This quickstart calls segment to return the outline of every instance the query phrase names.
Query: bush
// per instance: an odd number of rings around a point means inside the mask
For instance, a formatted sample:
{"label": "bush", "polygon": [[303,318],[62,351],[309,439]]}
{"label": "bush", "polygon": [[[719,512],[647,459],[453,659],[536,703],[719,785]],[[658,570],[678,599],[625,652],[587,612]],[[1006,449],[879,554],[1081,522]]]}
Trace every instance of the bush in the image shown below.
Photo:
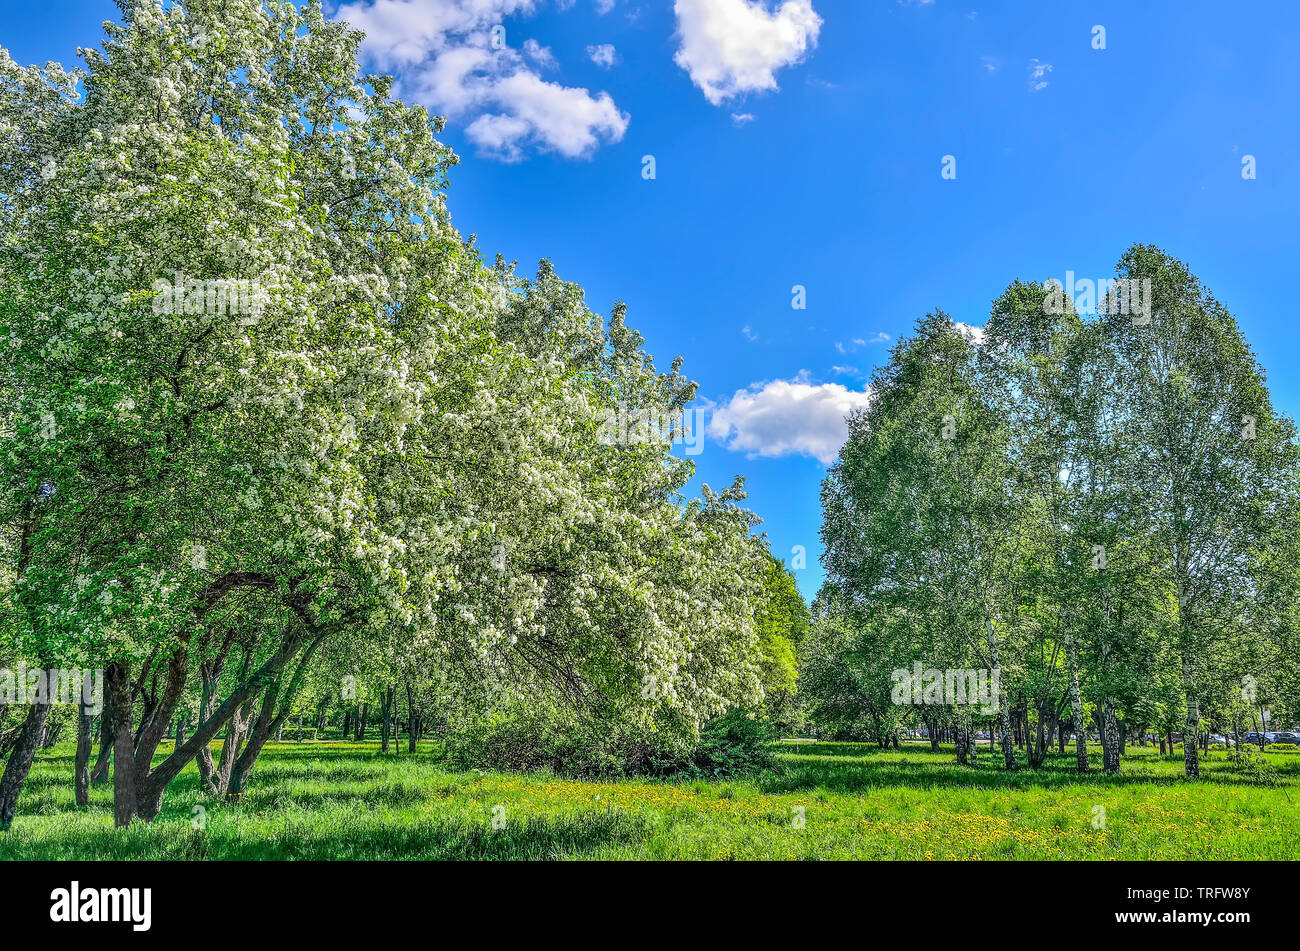
{"label": "bush", "polygon": [[772,746],[776,739],[775,731],[768,720],[759,714],[736,709],[709,721],[701,732],[700,740],[692,754],[688,771],[710,777],[724,777],[760,771],[774,767],[776,761]]}
{"label": "bush", "polygon": [[771,768],[776,762],[771,746],[776,736],[768,721],[759,714],[736,710],[707,722],[694,746],[681,738],[690,734],[681,723],[667,722],[648,735],[627,725],[603,720],[558,716],[557,712],[516,707],[484,718],[466,719],[453,727],[447,738],[446,755],[453,768],[516,771],[548,770],[559,775],[601,778],[654,776],[727,777]]}
{"label": "bush", "polygon": [[446,754],[451,765],[457,768],[523,771],[549,770],[557,774],[590,777],[613,777],[631,774],[631,762],[637,758],[608,729],[604,733],[589,726],[576,723],[564,724],[551,715],[521,707],[481,719],[475,718],[455,724],[447,739]]}

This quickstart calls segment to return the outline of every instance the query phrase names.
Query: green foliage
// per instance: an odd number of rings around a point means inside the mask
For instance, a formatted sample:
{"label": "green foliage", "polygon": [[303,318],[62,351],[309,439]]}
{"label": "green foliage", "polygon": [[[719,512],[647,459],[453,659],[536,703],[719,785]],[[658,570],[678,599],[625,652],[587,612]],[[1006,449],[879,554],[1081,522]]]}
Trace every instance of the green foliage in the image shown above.
{"label": "green foliage", "polygon": [[707,723],[701,733],[700,741],[691,754],[688,767],[684,770],[688,775],[699,775],[712,778],[741,776],[773,768],[777,762],[772,748],[777,735],[770,724],[763,715],[735,709]]}
{"label": "green foliage", "polygon": [[560,775],[602,777],[625,775],[632,768],[634,760],[644,760],[645,751],[634,749],[625,737],[613,738],[596,723],[577,723],[559,716],[553,711],[542,711],[526,707],[515,707],[483,719],[463,722],[446,737],[448,763],[459,769],[482,769],[518,772],[545,771]]}
{"label": "green foliage", "polygon": [[625,723],[621,726],[605,717],[581,717],[574,712],[540,708],[535,704],[514,703],[483,718],[467,717],[459,721],[445,739],[448,762],[461,769],[491,769],[518,772],[542,771],[574,777],[681,776],[719,777],[745,774],[773,767],[774,729],[762,714],[735,709],[705,723],[695,744],[678,740],[682,733],[670,726],[642,733]]}
{"label": "green foliage", "polygon": [[809,614],[807,606],[798,590],[793,574],[777,559],[769,555],[763,575],[763,586],[755,613],[755,623],[761,651],[763,688],[767,696],[776,700],[793,695],[796,691],[798,674],[796,651],[808,632]]}

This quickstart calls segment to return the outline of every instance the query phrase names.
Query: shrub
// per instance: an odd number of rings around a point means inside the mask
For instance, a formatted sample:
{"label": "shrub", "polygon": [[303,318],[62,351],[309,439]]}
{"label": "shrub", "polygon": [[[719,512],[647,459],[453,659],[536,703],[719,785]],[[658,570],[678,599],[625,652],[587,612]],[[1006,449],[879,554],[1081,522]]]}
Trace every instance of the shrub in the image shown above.
{"label": "shrub", "polygon": [[711,777],[733,776],[772,768],[776,763],[772,745],[777,738],[769,721],[760,714],[734,709],[707,723],[701,733],[700,740],[692,754],[688,771]]}
{"label": "shrub", "polygon": [[776,735],[763,715],[735,710],[707,722],[694,746],[681,738],[690,734],[681,723],[665,722],[649,734],[617,721],[560,716],[558,712],[518,706],[481,718],[467,718],[453,725],[448,735],[446,749],[449,762],[454,768],[517,771],[549,770],[560,775],[605,778],[636,776],[667,776],[724,777],[770,768],[776,763],[771,747]]}
{"label": "shrub", "polygon": [[561,775],[600,777],[628,775],[632,772],[631,762],[637,758],[615,732],[597,730],[594,725],[572,722],[565,724],[549,713],[518,707],[483,718],[471,718],[455,724],[447,736],[446,754],[451,765],[463,769],[473,768],[512,771],[532,771],[547,769]]}

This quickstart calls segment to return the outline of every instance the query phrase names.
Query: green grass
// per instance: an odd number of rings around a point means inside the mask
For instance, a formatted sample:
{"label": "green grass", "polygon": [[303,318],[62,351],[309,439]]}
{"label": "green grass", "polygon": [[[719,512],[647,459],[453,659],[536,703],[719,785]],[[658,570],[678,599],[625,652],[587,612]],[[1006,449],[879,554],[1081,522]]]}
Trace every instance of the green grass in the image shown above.
{"label": "green grass", "polygon": [[[1052,756],[1042,769],[1002,772],[984,747],[974,770],[954,764],[950,747],[936,756],[923,744],[889,752],[858,744],[782,746],[779,770],[743,781],[576,781],[542,774],[454,773],[443,770],[431,745],[412,755],[379,755],[374,743],[271,744],[257,766],[247,796],[235,803],[203,794],[192,765],[173,783],[158,820],[119,832],[112,826],[110,790],[94,786],[90,808],[77,810],[71,786],[72,748],[63,744],[40,755],[27,784],[13,829],[0,837],[0,859],[1061,859],[1279,859],[1300,857],[1300,753],[1267,752],[1268,776],[1236,771],[1221,750],[1209,753],[1199,782],[1183,780],[1181,753],[1163,758],[1151,748],[1130,747],[1120,777],[1073,775],[1073,752]],[[1099,806],[1105,809],[1105,827],[1093,828]],[[201,829],[192,821],[201,807],[206,820]],[[494,807],[505,823],[493,829]]]}

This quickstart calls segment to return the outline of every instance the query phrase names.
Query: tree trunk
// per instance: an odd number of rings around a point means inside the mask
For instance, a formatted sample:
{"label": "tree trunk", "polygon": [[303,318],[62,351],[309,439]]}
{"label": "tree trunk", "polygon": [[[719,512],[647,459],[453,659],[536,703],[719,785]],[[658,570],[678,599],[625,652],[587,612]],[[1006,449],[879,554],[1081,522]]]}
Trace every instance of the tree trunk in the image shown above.
{"label": "tree trunk", "polygon": [[1199,764],[1197,747],[1195,739],[1199,730],[1200,713],[1198,699],[1196,695],[1190,656],[1184,652],[1183,665],[1183,677],[1186,694],[1186,712],[1183,735],[1185,775],[1192,778],[1199,778]]}
{"label": "tree trunk", "polygon": [[1087,773],[1089,768],[1086,744],[1086,722],[1084,716],[1079,684],[1078,649],[1071,631],[1067,626],[1065,638],[1069,679],[1070,704],[1076,733],[1076,768],[1079,773]]}
{"label": "tree trunk", "polygon": [[407,702],[408,728],[408,752],[414,753],[417,747],[418,737],[420,730],[419,715],[416,709],[411,683],[408,678],[405,686]]}
{"label": "tree trunk", "polygon": [[230,799],[242,795],[247,786],[247,780],[256,761],[274,729],[278,733],[283,727],[284,717],[275,717],[275,704],[279,690],[278,683],[271,683],[264,694],[258,715],[248,731],[247,742],[236,760],[232,755],[232,762],[226,787],[226,794]]}
{"label": "tree trunk", "polygon": [[108,665],[105,671],[106,690],[112,712],[114,809],[114,822],[117,827],[127,827],[136,815],[137,793],[135,778],[135,739],[132,728],[132,706],[130,698],[129,667],[124,663],[115,662]]}
{"label": "tree trunk", "polygon": [[227,725],[220,758],[214,778],[214,786],[217,794],[233,797],[238,795],[240,788],[236,775],[235,766],[250,732],[253,718],[252,697],[235,710]]}
{"label": "tree trunk", "polygon": [[1118,735],[1118,728],[1113,701],[1108,696],[1103,703],[1102,729],[1103,743],[1103,768],[1105,773],[1113,775],[1120,772],[1120,745]]}
{"label": "tree trunk", "polygon": [[280,672],[301,648],[304,642],[303,630],[310,632],[319,644],[331,629],[320,627],[309,620],[301,601],[291,601],[289,605],[299,616],[301,625],[285,636],[276,650],[251,676],[247,678],[220,704],[209,718],[197,726],[194,733],[185,744],[140,778],[139,815],[150,822],[157,816],[166,787],[197,754],[201,746],[207,745],[238,710],[245,707],[278,678]]}
{"label": "tree trunk", "polygon": [[1034,768],[1040,767],[1045,759],[1046,753],[1047,714],[1045,701],[1040,701],[1037,706],[1036,724],[1032,733],[1026,730],[1028,747],[1029,765]]}
{"label": "tree trunk", "polygon": [[[283,684],[283,667],[270,679],[265,688],[258,716],[251,730],[246,746],[234,764],[227,788],[227,796],[234,797],[241,795],[246,788],[249,776],[269,737],[274,730],[279,735],[290,712],[312,658],[324,638],[322,634],[316,636],[304,652],[287,684]],[[301,713],[299,723],[299,737],[301,737]]]}
{"label": "tree trunk", "polygon": [[[200,666],[201,690],[197,722],[201,724],[211,717],[216,705],[216,695],[225,661],[225,653],[219,653],[217,657],[203,662]],[[218,795],[222,792],[218,787],[217,773],[210,745],[204,744],[198,751],[195,758],[202,784],[210,794]],[[245,672],[252,659],[246,657]]]}
{"label": "tree trunk", "polygon": [[90,783],[89,764],[92,748],[92,728],[94,716],[89,706],[79,702],[78,709],[76,750],[74,762],[74,787],[76,806],[84,807],[89,805],[89,787]]}
{"label": "tree trunk", "polygon": [[955,747],[958,764],[976,766],[977,756],[977,750],[974,738],[973,722],[970,712],[963,710],[958,713],[958,719],[955,734]]}
{"label": "tree trunk", "polygon": [[44,702],[36,702],[31,705],[17,741],[11,750],[3,776],[0,780],[0,831],[7,831],[12,825],[20,792],[29,772],[43,736],[50,705]]}
{"label": "tree trunk", "polygon": [[[1002,743],[1005,770],[1014,770],[1016,766],[1015,756],[1010,733],[1010,712],[1007,707],[1005,691],[1001,682],[1000,669],[999,641],[996,629],[990,618],[986,617],[986,624],[990,653],[990,658],[993,670],[998,672],[997,695],[994,699],[997,706],[999,727],[1003,734]],[[992,747],[992,735],[994,730],[990,728],[990,744]]]}
{"label": "tree trunk", "polygon": [[385,686],[381,703],[381,752],[385,753],[389,752],[395,702],[395,687]]}
{"label": "tree trunk", "polygon": [[95,765],[90,774],[90,782],[94,785],[100,784],[107,779],[113,744],[111,706],[109,705],[107,696],[105,696],[104,707],[100,714],[99,727],[99,746]]}

